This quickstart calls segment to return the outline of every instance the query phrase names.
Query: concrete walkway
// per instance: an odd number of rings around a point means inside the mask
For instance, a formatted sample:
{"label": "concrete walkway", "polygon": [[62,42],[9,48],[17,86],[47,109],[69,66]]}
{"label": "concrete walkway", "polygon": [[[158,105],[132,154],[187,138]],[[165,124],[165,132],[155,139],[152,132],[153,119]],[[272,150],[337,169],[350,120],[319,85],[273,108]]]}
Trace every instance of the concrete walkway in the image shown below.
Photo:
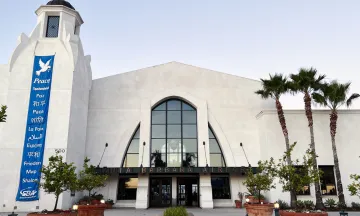
{"label": "concrete walkway", "polygon": [[[245,209],[226,208],[206,209],[194,208],[191,208],[187,209],[189,213],[191,213],[195,216],[245,216],[246,214]],[[127,209],[111,209],[105,211],[105,216],[162,216],[164,209],[149,209],[145,210]],[[360,216],[360,212],[348,212],[350,216]],[[328,212],[329,216],[339,216],[339,212]],[[18,216],[26,216],[26,213],[18,213],[17,212]],[[0,213],[0,216],[6,216],[10,213]]]}

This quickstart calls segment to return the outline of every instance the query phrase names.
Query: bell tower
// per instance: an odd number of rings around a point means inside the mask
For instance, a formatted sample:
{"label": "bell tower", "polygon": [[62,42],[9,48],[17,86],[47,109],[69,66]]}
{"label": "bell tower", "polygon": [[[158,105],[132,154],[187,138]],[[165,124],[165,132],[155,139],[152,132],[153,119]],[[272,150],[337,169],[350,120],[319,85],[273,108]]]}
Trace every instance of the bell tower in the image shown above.
{"label": "bell tower", "polygon": [[[26,134],[30,130],[28,126],[29,106],[34,103],[32,98],[33,90],[33,79],[36,75],[35,68],[44,67],[46,61],[41,63],[35,58],[52,56],[51,67],[52,74],[51,83],[51,90],[49,94],[47,114],[46,136],[41,142],[43,156],[41,165],[47,165],[50,156],[60,153],[67,162],[73,162],[78,169],[82,167],[82,163],[85,156],[85,149],[89,96],[92,81],[91,56],[85,56],[80,36],[80,28],[84,22],[79,13],[70,3],[64,0],[51,0],[45,5],[40,6],[35,12],[37,16],[37,21],[35,27],[28,37],[22,32],[18,38],[17,45],[13,52],[7,65],[0,67],[7,80],[6,95],[2,103],[7,105],[7,122],[1,126],[0,131],[0,212],[12,212],[15,206],[18,211],[32,212],[41,209],[52,209],[55,202],[54,194],[47,194],[42,189],[38,191],[38,200],[25,202],[17,200],[17,196],[20,182],[25,180],[20,176],[29,169],[36,170],[32,168],[23,169],[25,157],[29,157],[28,152],[34,152],[39,150],[28,148]],[[67,192],[59,197],[58,208],[66,209],[72,206],[72,201],[79,198],[82,194],[76,193],[77,198],[72,196]],[[45,70],[41,74],[50,72]],[[35,179],[39,177],[32,177],[28,179]]]}

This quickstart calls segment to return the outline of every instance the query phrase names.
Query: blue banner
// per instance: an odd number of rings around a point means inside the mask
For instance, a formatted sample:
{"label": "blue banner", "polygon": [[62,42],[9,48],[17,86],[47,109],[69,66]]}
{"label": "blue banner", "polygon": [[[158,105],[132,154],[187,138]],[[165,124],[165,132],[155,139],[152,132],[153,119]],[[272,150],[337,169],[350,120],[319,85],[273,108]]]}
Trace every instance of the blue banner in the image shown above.
{"label": "blue banner", "polygon": [[40,182],[42,165],[45,146],[46,129],[51,88],[54,56],[35,56],[32,77],[32,82],[31,87],[27,121],[21,168],[20,173],[20,181],[16,199],[16,201],[30,201],[39,200],[39,187],[38,183]]}

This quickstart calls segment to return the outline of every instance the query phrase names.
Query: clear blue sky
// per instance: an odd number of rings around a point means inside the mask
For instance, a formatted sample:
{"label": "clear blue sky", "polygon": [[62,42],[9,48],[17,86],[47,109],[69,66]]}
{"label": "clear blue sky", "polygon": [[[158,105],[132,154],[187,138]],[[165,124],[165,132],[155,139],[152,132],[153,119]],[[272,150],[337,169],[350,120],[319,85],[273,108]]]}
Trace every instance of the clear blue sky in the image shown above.
{"label": "clear blue sky", "polygon": [[[286,0],[152,0],[69,0],[81,14],[85,22],[81,30],[81,36],[86,54],[92,54],[93,77],[97,78],[173,61],[181,62],[236,75],[256,79],[267,77],[269,73],[296,73],[298,68],[313,66],[332,79],[336,78],[342,81],[353,81],[352,91],[360,92],[360,0],[304,0],[298,1]],[[47,0],[0,0],[1,5],[0,22],[1,31],[0,38],[0,64],[6,64],[16,44],[16,39],[22,31],[28,35],[36,25],[36,16],[34,12],[41,4],[45,4]],[[301,97],[293,98],[289,96],[284,98],[285,108],[302,108]],[[354,108],[360,108],[360,102],[356,102]]]}

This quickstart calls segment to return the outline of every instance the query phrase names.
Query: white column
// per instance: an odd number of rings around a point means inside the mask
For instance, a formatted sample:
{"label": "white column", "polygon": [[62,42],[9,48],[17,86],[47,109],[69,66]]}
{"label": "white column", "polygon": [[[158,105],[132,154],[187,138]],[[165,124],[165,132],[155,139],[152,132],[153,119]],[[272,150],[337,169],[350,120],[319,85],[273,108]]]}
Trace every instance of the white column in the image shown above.
{"label": "white column", "polygon": [[172,206],[176,206],[177,204],[177,177],[174,177],[173,175],[172,180]]}
{"label": "white column", "polygon": [[149,189],[148,191],[149,185],[149,176],[140,174],[138,177],[138,185],[136,199],[136,206],[135,204],[136,209],[147,209],[149,206]]}
{"label": "white column", "polygon": [[200,175],[199,181],[200,193],[200,207],[204,209],[208,208],[212,209],[213,207],[212,191],[211,182],[211,175]]}

